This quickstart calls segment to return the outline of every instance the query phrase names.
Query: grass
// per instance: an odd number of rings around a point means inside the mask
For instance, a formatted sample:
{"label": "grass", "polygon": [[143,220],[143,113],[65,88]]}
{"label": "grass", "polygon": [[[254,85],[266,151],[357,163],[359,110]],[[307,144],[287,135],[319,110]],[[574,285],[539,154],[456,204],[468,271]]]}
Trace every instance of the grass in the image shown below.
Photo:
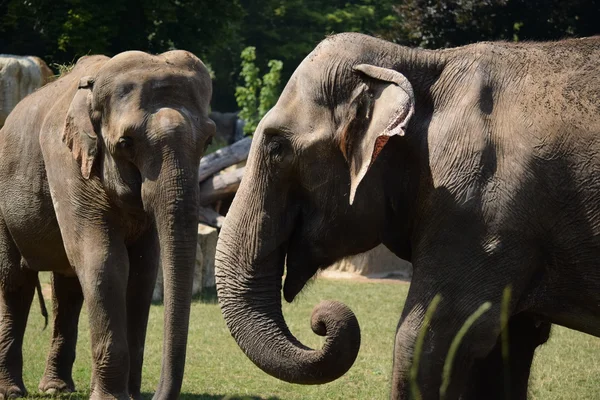
{"label": "grass", "polygon": [[[356,362],[346,375],[334,382],[319,386],[304,386],[288,384],[272,378],[260,370],[245,357],[228,332],[213,294],[209,294],[195,301],[192,307],[186,369],[181,398],[209,400],[226,399],[386,399],[389,395],[393,342],[396,326],[409,286],[401,283],[381,283],[318,279],[304,291],[293,304],[284,303],[284,314],[292,332],[307,345],[314,347],[321,346],[324,340],[310,331],[310,317],[312,309],[320,300],[333,299],[344,302],[356,313],[362,332],[362,346]],[[554,327],[550,341],[538,351],[532,373],[530,398],[535,400],[570,399],[595,399],[600,391],[600,339],[560,327]],[[34,301],[30,316],[24,347],[24,380],[32,398],[37,396],[37,386],[44,369],[51,332],[49,328],[42,331],[43,320]],[[145,356],[143,390],[150,398],[157,384],[161,365],[163,306],[154,304],[151,311]],[[73,374],[78,392],[65,398],[87,398],[90,378],[90,348],[87,316],[83,313],[80,324],[78,351]]]}
{"label": "grass", "polygon": [[72,62],[68,63],[63,63],[65,64],[58,63],[54,63],[50,65],[55,68],[58,72],[56,77],[60,77],[70,72],[75,66],[75,62]]}
{"label": "grass", "polygon": [[224,147],[228,146],[227,142],[225,140],[215,136],[216,137],[213,137],[212,143],[208,146],[204,154],[205,155],[207,155],[216,151]]}

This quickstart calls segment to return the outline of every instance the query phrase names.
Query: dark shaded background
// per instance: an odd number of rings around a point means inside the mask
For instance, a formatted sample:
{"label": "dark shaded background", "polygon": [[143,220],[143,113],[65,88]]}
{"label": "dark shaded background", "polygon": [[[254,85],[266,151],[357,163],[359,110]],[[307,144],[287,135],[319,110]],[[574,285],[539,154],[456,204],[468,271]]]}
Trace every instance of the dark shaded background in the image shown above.
{"label": "dark shaded background", "polygon": [[237,110],[234,94],[239,72],[241,49],[255,45],[259,64],[264,73],[268,59],[279,59],[285,63],[281,82],[286,82],[301,60],[328,34],[346,31],[357,31],[377,36],[402,44],[432,48],[455,46],[485,40],[547,40],[594,35],[600,33],[600,0],[326,0],[46,0],[0,0],[0,53],[40,56],[57,72],[57,64],[73,63],[81,55],[102,53],[111,56],[122,51],[134,49],[157,53],[176,48],[189,50],[204,60],[215,71],[213,109],[224,111]]}

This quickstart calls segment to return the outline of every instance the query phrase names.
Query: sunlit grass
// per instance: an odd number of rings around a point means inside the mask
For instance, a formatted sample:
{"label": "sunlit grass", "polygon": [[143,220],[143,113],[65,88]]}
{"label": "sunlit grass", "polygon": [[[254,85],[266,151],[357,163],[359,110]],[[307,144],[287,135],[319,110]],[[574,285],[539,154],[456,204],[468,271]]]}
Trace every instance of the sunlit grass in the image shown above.
{"label": "sunlit grass", "polygon": [[[187,361],[182,399],[385,399],[389,397],[393,343],[396,326],[409,286],[402,283],[377,283],[319,279],[308,287],[293,304],[284,304],[284,314],[293,333],[307,345],[315,347],[323,344],[323,339],[310,331],[310,317],[312,309],[320,300],[332,299],[344,302],[355,312],[361,326],[362,344],[357,360],[349,372],[337,381],[322,386],[303,386],[284,383],[265,374],[246,358],[230,336],[213,296],[195,301],[192,307]],[[568,399],[596,399],[600,389],[600,339],[560,327],[554,327],[550,341],[538,351],[532,373],[530,398],[537,400]],[[24,380],[32,397],[37,397],[37,386],[43,371],[50,340],[50,327],[42,332],[43,320],[34,301],[32,305],[24,348]],[[155,304],[151,311],[146,348],[143,389],[149,399],[157,384],[161,363],[163,307]],[[74,369],[74,378],[78,392],[68,398],[87,398],[90,379],[90,347],[87,315],[84,311],[81,319],[77,358]],[[50,310],[50,297],[45,296]]]}

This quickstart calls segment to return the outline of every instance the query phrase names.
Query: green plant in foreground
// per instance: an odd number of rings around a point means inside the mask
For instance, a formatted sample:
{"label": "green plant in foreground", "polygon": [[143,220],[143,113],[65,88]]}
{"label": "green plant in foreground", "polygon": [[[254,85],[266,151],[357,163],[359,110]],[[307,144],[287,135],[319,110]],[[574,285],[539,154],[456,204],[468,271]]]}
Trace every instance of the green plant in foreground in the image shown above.
{"label": "green plant in foreground", "polygon": [[451,343],[449,350],[444,363],[442,375],[442,384],[440,388],[440,399],[444,399],[450,382],[453,362],[457,351],[463,338],[474,323],[478,319],[487,311],[491,308],[491,302],[488,301],[482,304],[474,313],[470,315],[461,327]]}
{"label": "green plant in foreground", "polygon": [[242,64],[242,68],[240,74],[244,81],[244,86],[237,86],[235,93],[236,101],[240,110],[239,117],[247,122],[244,127],[244,134],[252,134],[255,130],[260,120],[276,102],[280,92],[279,87],[281,72],[284,64],[278,60],[270,60],[268,63],[269,70],[261,79],[259,76],[260,69],[255,65],[256,56],[255,47],[250,46],[244,49],[241,54]]}
{"label": "green plant in foreground", "polygon": [[440,294],[437,294],[432,300],[425,313],[424,320],[416,340],[412,363],[410,371],[410,383],[411,397],[416,400],[421,400],[422,396],[418,387],[417,380],[418,371],[420,358],[422,350],[424,339],[430,324],[432,318],[442,298]]}
{"label": "green plant in foreground", "polygon": [[504,366],[504,379],[505,395],[507,400],[510,400],[510,381],[509,348],[508,323],[510,315],[509,314],[509,309],[511,297],[511,286],[508,285],[503,292],[501,311],[501,329],[502,327],[501,335],[502,355]]}
{"label": "green plant in foreground", "polygon": [[[486,312],[490,309],[492,304],[488,301],[480,305],[477,310],[470,315],[461,327],[453,339],[449,348],[444,364],[442,374],[442,383],[440,389],[440,399],[444,399],[449,386],[452,372],[452,366],[458,349],[464,337],[476,321]],[[416,340],[413,361],[410,371],[410,383],[411,397],[416,400],[420,400],[422,397],[417,382],[418,371],[424,339],[434,314],[442,298],[438,293],[431,302],[426,311],[423,322]],[[505,391],[507,397],[509,394],[510,383],[509,378],[509,363],[508,330],[509,310],[511,295],[511,286],[509,285],[504,289],[502,298],[500,319],[502,329],[501,332],[502,354],[505,370]]]}

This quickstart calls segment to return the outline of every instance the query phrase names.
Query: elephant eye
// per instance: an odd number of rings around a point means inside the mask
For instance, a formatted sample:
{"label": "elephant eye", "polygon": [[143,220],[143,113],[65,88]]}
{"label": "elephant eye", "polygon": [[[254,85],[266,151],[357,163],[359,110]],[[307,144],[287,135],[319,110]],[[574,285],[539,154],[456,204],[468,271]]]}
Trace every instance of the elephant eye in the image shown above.
{"label": "elephant eye", "polygon": [[280,141],[278,140],[272,140],[268,143],[267,147],[268,151],[270,157],[273,161],[278,162],[282,161],[284,153],[284,147]]}
{"label": "elephant eye", "polygon": [[124,136],[118,139],[117,146],[119,149],[127,149],[132,147],[133,145],[133,138],[128,136]]}

